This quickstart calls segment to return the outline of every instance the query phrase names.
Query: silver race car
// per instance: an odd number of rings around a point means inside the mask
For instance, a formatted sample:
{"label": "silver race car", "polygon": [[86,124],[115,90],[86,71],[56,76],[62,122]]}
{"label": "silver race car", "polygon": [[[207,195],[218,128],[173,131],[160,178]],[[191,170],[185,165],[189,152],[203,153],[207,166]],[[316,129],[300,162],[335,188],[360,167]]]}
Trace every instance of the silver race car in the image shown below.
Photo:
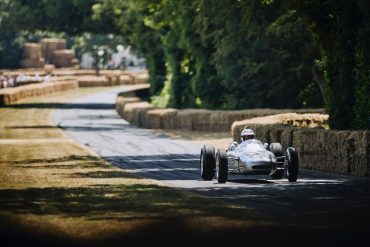
{"label": "silver race car", "polygon": [[227,150],[219,149],[216,152],[212,145],[207,144],[202,147],[200,157],[200,169],[201,177],[205,180],[213,180],[215,173],[219,183],[225,183],[228,178],[228,174],[259,175],[269,175],[274,179],[282,179],[286,170],[289,182],[296,182],[297,180],[299,169],[299,164],[297,152],[293,147],[288,147],[284,155],[281,143],[264,144],[260,141],[256,139],[243,140],[239,145],[237,142],[232,142],[229,146]]}

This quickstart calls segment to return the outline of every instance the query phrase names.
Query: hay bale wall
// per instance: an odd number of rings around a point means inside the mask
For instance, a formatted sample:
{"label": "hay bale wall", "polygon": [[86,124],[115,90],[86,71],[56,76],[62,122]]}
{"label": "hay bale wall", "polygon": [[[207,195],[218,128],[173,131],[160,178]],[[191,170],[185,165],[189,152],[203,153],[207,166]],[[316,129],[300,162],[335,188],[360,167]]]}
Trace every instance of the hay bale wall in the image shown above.
{"label": "hay bale wall", "polygon": [[[230,131],[230,127],[232,123],[238,120],[260,116],[264,116],[284,112],[290,112],[295,110],[284,109],[286,110],[264,109],[258,109],[235,111],[222,111],[198,109],[185,109],[181,110],[171,109],[160,109],[152,107],[154,109],[141,114],[146,114],[148,115],[142,118],[147,122],[139,126],[148,128],[173,129],[200,130],[198,131],[218,131],[216,132]],[[119,114],[124,118],[130,122],[130,117],[126,116],[124,111],[123,113],[122,99],[116,101],[116,109],[120,109]],[[324,109],[312,109],[304,110],[300,109],[295,111],[300,112],[324,112]],[[133,97],[137,96],[131,93],[131,95],[127,94],[122,94],[117,97]]]}
{"label": "hay bale wall", "polygon": [[49,94],[56,92],[77,89],[78,85],[76,81],[63,81],[59,82],[47,83],[32,84],[24,86],[11,88],[2,89],[0,92],[0,106],[1,106],[16,102],[21,99],[29,97],[39,96]]}

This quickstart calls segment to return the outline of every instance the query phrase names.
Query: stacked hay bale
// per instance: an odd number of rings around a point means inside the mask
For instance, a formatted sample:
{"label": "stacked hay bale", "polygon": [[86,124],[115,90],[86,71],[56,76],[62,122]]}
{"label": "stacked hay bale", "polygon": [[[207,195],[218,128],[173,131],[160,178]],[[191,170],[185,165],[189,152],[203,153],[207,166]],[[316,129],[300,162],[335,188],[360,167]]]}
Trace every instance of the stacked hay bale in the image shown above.
{"label": "stacked hay bale", "polygon": [[23,68],[43,68],[45,63],[44,58],[41,57],[41,48],[40,44],[34,43],[26,43],[23,48],[23,58],[20,62],[20,66]]}
{"label": "stacked hay bale", "polygon": [[55,66],[56,68],[67,67],[72,67],[74,64],[75,54],[74,50],[66,49],[62,49],[64,50],[57,50],[53,51],[53,57],[52,62]]}
{"label": "stacked hay bale", "polygon": [[53,57],[54,51],[58,50],[62,50],[66,49],[66,41],[63,39],[49,38],[45,38],[40,41],[41,49],[41,53],[43,58],[45,59],[46,63],[50,63],[53,61]]}

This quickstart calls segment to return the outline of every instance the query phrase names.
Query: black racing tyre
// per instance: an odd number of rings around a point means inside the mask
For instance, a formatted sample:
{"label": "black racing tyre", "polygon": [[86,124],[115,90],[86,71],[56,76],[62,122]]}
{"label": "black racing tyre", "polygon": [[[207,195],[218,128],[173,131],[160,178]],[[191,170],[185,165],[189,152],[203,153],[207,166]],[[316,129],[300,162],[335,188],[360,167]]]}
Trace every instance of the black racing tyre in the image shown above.
{"label": "black racing tyre", "polygon": [[228,165],[227,154],[225,150],[219,149],[218,148],[216,155],[216,173],[217,179],[219,183],[224,183],[227,181],[228,175]]}
{"label": "black racing tyre", "polygon": [[282,179],[282,178],[284,174],[284,170],[282,169],[277,169],[271,174],[271,178],[274,179]]}
{"label": "black racing tyre", "polygon": [[298,177],[299,169],[299,165],[298,154],[296,150],[292,147],[288,147],[287,151],[286,152],[287,170],[288,178],[289,182],[296,182]]}
{"label": "black racing tyre", "polygon": [[281,144],[279,143],[271,143],[269,146],[269,151],[273,153],[275,156],[276,157],[284,156],[283,155],[283,149]]}
{"label": "black racing tyre", "polygon": [[206,181],[212,180],[215,174],[215,150],[213,146],[208,144],[205,144],[201,150],[200,159],[200,173],[203,180],[208,180]]}

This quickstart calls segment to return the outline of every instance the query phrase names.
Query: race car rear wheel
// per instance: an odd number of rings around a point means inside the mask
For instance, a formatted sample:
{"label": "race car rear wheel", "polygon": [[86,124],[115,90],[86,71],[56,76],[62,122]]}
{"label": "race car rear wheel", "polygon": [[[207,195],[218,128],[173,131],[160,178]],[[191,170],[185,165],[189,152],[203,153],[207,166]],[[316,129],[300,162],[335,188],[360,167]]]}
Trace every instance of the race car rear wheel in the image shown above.
{"label": "race car rear wheel", "polygon": [[228,175],[228,167],[227,154],[225,150],[219,149],[218,148],[216,155],[216,173],[217,179],[219,183],[224,183],[227,181]]}
{"label": "race car rear wheel", "polygon": [[205,144],[201,150],[200,159],[200,173],[203,180],[212,180],[214,176],[215,172],[215,150],[213,146],[208,144]]}
{"label": "race car rear wheel", "polygon": [[296,182],[298,177],[299,169],[299,164],[297,151],[293,148],[292,147],[288,147],[286,154],[287,170],[288,178],[289,182]]}

